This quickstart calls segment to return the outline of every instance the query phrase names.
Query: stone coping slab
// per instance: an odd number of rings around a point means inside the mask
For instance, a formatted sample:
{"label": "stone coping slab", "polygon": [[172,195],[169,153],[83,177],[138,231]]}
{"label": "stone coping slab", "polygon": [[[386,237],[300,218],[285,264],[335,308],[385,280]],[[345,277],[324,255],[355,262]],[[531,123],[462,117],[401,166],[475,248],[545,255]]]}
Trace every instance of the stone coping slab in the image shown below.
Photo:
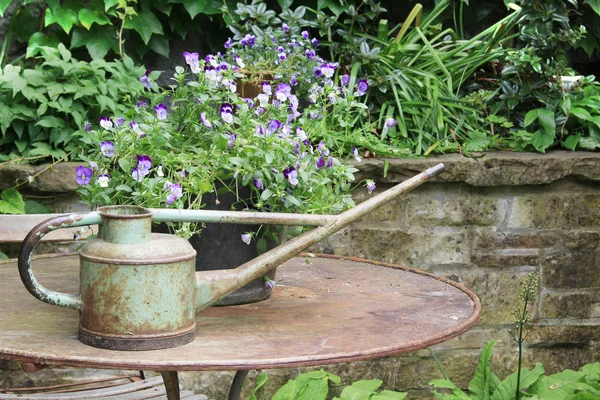
{"label": "stone coping slab", "polygon": [[[446,170],[434,178],[434,182],[462,182],[474,186],[506,186],[546,184],[567,177],[596,182],[600,181],[600,153],[584,152],[552,151],[547,154],[504,152],[487,152],[478,158],[467,157],[455,154],[424,158],[365,158],[359,163],[351,162],[360,171],[356,174],[357,180],[372,179],[379,183],[395,183],[400,182],[441,162],[446,165]],[[25,164],[17,165],[6,165],[0,168],[0,191],[35,176],[28,188],[35,191],[57,193],[74,192],[77,187],[75,180],[75,168],[85,163],[69,162],[52,166],[46,165],[33,166]],[[389,164],[386,178],[382,177],[386,160]]]}

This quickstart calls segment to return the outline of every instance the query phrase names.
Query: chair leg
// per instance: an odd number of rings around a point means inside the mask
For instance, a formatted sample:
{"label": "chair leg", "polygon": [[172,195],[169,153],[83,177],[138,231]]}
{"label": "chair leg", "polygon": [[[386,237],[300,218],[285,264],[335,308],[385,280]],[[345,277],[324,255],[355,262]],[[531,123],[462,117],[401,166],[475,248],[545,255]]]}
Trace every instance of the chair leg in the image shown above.
{"label": "chair leg", "polygon": [[238,370],[235,375],[230,389],[229,394],[228,400],[239,400],[243,384],[249,372],[248,370]]}
{"label": "chair leg", "polygon": [[177,371],[160,371],[166,389],[167,395],[167,400],[180,400],[180,391],[179,386],[178,375]]}

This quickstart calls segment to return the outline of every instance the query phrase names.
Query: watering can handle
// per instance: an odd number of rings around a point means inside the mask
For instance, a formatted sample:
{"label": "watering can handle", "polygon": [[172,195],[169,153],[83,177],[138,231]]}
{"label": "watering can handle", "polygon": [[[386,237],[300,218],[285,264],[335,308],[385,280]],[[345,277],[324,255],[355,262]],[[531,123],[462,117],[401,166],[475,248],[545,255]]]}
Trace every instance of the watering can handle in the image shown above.
{"label": "watering can handle", "polygon": [[62,293],[48,289],[41,285],[34,275],[31,265],[31,259],[33,251],[43,236],[56,229],[99,224],[101,221],[100,214],[96,212],[85,214],[74,214],[55,217],[42,222],[31,230],[24,240],[19,251],[18,262],[19,273],[22,281],[27,290],[35,297],[40,300],[49,304],[55,305],[78,310],[82,310],[82,301],[80,296]]}

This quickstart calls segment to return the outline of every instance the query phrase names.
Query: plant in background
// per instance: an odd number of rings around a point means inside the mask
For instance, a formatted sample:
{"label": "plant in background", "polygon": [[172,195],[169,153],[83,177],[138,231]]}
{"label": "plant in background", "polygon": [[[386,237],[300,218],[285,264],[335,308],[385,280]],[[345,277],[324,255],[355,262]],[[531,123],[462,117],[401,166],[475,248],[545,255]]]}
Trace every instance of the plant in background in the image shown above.
{"label": "plant in background", "polygon": [[[124,116],[134,100],[148,92],[139,82],[141,76],[147,76],[144,67],[136,67],[130,58],[125,57],[123,62],[119,61],[107,62],[99,59],[88,63],[75,60],[63,44],[59,44],[57,49],[43,46],[37,67],[23,69],[19,66],[7,65],[0,70],[0,147],[1,151],[0,160],[29,158],[42,156],[60,159],[78,154],[76,149],[81,143],[75,133],[87,123],[94,123],[103,114]],[[152,73],[146,78],[151,80],[157,77],[159,73]]]}
{"label": "plant in background", "polygon": [[[76,180],[80,185],[78,193],[91,207],[108,204],[135,204],[150,207],[202,208],[206,206],[202,199],[204,193],[225,190],[237,194],[240,206],[259,210],[310,213],[338,212],[353,205],[349,192],[355,169],[340,162],[324,144],[313,140],[321,123],[321,113],[327,108],[353,99],[346,88],[335,85],[333,79],[322,76],[313,102],[301,109],[293,86],[284,80],[263,84],[261,93],[254,98],[241,98],[236,92],[236,80],[242,77],[238,66],[217,55],[209,55],[203,60],[195,53],[185,52],[184,57],[189,70],[178,66],[170,88],[138,102],[133,110],[126,114],[127,119],[107,114],[88,131],[79,131],[87,149],[82,158],[90,163],[78,167]],[[242,186],[251,189],[250,199],[239,195]],[[166,96],[170,98],[170,107],[166,106]]]}
{"label": "plant in background", "polygon": [[[61,42],[71,49],[85,48],[85,52],[77,55],[83,58],[102,59],[108,56],[115,55],[122,59],[127,51],[131,57],[135,55],[142,59],[150,50],[163,57],[169,57],[169,43],[177,37],[185,39],[189,33],[202,33],[201,27],[211,23],[209,18],[219,14],[222,1],[210,0],[200,2],[188,0],[94,0],[90,2],[47,0],[40,2],[27,0],[23,2],[8,0],[0,0],[0,18],[11,3],[16,6],[0,52],[0,67],[6,63],[9,48],[15,43],[27,43],[26,57],[34,57],[42,46],[55,47]],[[206,35],[207,40],[220,40],[220,35]]]}
{"label": "plant in background", "polygon": [[[340,377],[336,375],[329,373],[322,369],[317,371],[312,371],[300,374],[294,379],[290,380],[278,390],[272,398],[272,400],[324,400],[328,398],[329,388],[329,383],[331,382],[337,385],[340,383]],[[406,393],[387,390],[378,391],[383,381],[376,379],[372,380],[363,380],[355,382],[350,385],[343,388],[340,397],[334,397],[333,400],[402,400],[406,397]],[[252,391],[248,400],[257,400],[256,394],[261,387],[265,384],[268,379],[266,373],[262,373],[257,376],[255,388]]]}

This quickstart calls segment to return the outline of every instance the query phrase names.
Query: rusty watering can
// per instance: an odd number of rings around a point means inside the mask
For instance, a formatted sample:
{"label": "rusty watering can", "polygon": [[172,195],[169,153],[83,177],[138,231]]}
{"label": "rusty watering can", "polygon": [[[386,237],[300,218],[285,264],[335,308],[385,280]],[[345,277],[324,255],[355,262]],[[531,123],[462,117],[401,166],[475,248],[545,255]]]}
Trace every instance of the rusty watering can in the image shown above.
{"label": "rusty watering can", "polygon": [[[162,209],[148,209],[136,206],[115,206],[101,207],[95,212],[54,217],[36,226],[26,237],[20,250],[18,262],[20,276],[27,290],[36,298],[47,303],[80,311],[79,338],[82,343],[101,348],[120,350],[149,350],[171,348],[191,342],[195,337],[195,315],[233,291],[260,277],[308,247],[324,239],[398,196],[420,185],[444,169],[443,163],[427,170],[337,216],[273,213]],[[187,241],[174,235],[151,233],[152,221],[198,222],[252,224],[273,224],[317,227],[234,269],[195,272],[196,252]],[[76,296],[47,289],[38,282],[31,267],[31,255],[39,240],[53,229],[99,224],[99,237],[88,241],[80,251],[80,291]]]}

